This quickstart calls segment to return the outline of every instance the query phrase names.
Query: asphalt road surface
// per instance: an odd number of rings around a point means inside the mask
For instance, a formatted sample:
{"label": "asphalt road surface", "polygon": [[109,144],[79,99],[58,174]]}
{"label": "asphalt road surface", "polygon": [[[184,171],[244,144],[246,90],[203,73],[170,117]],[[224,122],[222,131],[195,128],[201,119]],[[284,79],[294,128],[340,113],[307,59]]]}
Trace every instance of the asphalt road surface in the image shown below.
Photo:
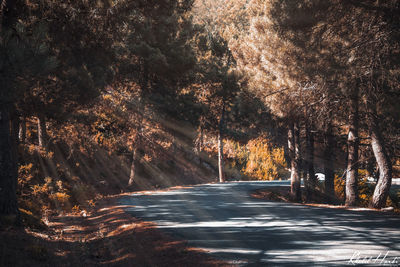
{"label": "asphalt road surface", "polygon": [[233,182],[221,184],[209,184],[168,191],[159,191],[135,194],[120,199],[120,204],[131,206],[126,208],[129,213],[138,218],[156,223],[160,229],[176,238],[188,240],[190,246],[204,249],[215,257],[240,266],[328,266],[347,265],[370,266],[400,266],[400,217],[381,213],[312,207],[295,204],[265,201],[251,198],[248,192],[265,186],[288,185],[286,181],[281,182]]}

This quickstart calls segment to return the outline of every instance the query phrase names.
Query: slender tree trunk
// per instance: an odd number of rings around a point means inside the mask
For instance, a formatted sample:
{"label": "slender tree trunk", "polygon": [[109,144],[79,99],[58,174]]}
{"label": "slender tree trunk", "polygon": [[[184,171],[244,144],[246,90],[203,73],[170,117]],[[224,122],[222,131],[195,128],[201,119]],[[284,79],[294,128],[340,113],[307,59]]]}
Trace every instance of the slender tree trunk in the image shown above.
{"label": "slender tree trunk", "polygon": [[333,151],[334,143],[334,139],[332,131],[332,125],[330,119],[327,124],[326,129],[324,135],[324,163],[325,185],[325,193],[327,196],[329,201],[332,197],[334,197],[334,161],[333,163],[334,158]]}
{"label": "slender tree trunk", "polygon": [[[142,142],[141,138],[143,129],[143,117],[140,116],[138,120],[137,130],[135,134],[132,146],[132,160],[131,164],[130,173],[128,184],[128,186],[132,186],[135,182],[136,174],[137,174],[138,156],[138,150],[141,146]],[[141,98],[139,98],[139,102],[141,103]]]}
{"label": "slender tree trunk", "polygon": [[[143,129],[143,119],[142,115],[140,115],[136,134],[134,138],[132,152],[132,158],[130,170],[130,174],[128,184],[128,186],[132,186],[135,182],[136,175],[137,173],[138,157],[138,150],[141,144],[141,136]],[[141,62],[142,68],[142,74],[139,82],[140,84],[140,91],[137,104],[139,108],[145,108],[142,100],[143,94],[145,94],[148,88],[148,82],[149,84],[148,75],[148,71],[147,66],[143,61]]]}
{"label": "slender tree trunk", "polygon": [[[388,154],[385,148],[385,144],[380,129],[376,111],[374,108],[370,114],[370,128],[371,144],[374,155],[377,163],[379,167],[379,179],[376,185],[372,199],[371,206],[378,209],[385,207],[387,198],[389,194],[390,189],[392,180],[392,165]],[[373,105],[371,102],[369,105]]]}
{"label": "slender tree trunk", "polygon": [[220,119],[218,133],[218,161],[219,177],[219,181],[221,182],[225,182],[224,164],[223,143],[223,137],[224,119],[224,115],[225,111],[224,107],[223,107]]}
{"label": "slender tree trunk", "polygon": [[130,171],[130,175],[129,179],[128,186],[132,186],[134,184],[136,175],[137,156],[137,144],[134,144],[133,147],[132,155],[132,159]]}
{"label": "slender tree trunk", "polygon": [[345,192],[346,196],[345,205],[348,206],[356,206],[358,199],[358,158],[359,138],[358,134],[359,130],[359,123],[358,100],[358,89],[355,89],[351,97],[349,121],[349,129],[347,143],[348,148],[346,180],[346,188]]}
{"label": "slender tree trunk", "polygon": [[200,135],[197,144],[197,151],[199,159],[199,163],[202,164],[203,160],[202,159],[202,152],[204,141],[204,133],[203,126],[202,122],[200,122],[199,129],[199,133]]}
{"label": "slender tree trunk", "polygon": [[203,128],[201,125],[199,128],[199,138],[197,146],[198,146],[197,149],[198,153],[200,154],[202,152],[203,144]]}
{"label": "slender tree trunk", "polygon": [[11,119],[12,120],[11,127],[11,134],[15,147],[17,147],[19,143],[19,134],[20,120],[18,115],[14,114]]}
{"label": "slender tree trunk", "polygon": [[[147,91],[149,84],[149,75],[147,63],[142,59],[141,60],[141,70],[142,72],[139,81],[140,87],[141,89],[139,102],[142,102],[141,99],[141,98],[146,91]],[[143,103],[139,103],[141,104]]]}
{"label": "slender tree trunk", "polygon": [[306,189],[307,199],[309,199],[316,186],[316,182],[314,166],[314,138],[312,130],[309,124],[307,122],[306,127],[306,165],[306,184],[305,182]]}
{"label": "slender tree trunk", "polygon": [[38,117],[38,139],[39,147],[43,147],[42,148],[46,146],[47,138],[46,120],[44,115],[43,114],[39,114]]}
{"label": "slender tree trunk", "polygon": [[6,105],[2,103],[0,110],[0,215],[2,216],[7,215],[16,216],[15,219],[17,218],[18,212],[16,194],[17,172],[17,164],[15,156],[13,154],[13,142],[11,134],[10,123],[10,114],[8,109]]}
{"label": "slender tree trunk", "polygon": [[291,194],[292,198],[296,201],[300,201],[301,199],[300,183],[299,162],[299,157],[300,155],[298,137],[296,137],[298,132],[298,127],[293,124],[292,123],[289,127],[288,132],[288,147],[290,156],[291,166]]}
{"label": "slender tree trunk", "polygon": [[221,135],[221,132],[219,132],[218,135],[218,161],[219,177],[219,181],[221,182],[225,182],[224,164],[223,157],[223,139]]}
{"label": "slender tree trunk", "polygon": [[20,122],[19,127],[19,132],[18,136],[19,138],[19,142],[22,144],[24,144],[26,140],[26,120],[24,116]]}
{"label": "slender tree trunk", "polygon": [[[11,135],[12,155],[16,164],[18,164],[19,160],[18,150],[19,140],[18,134],[20,122],[19,115],[18,117],[16,113],[13,113],[13,116],[11,116],[11,129],[10,133]],[[17,166],[15,169],[16,173],[15,176],[18,176],[18,173],[17,168],[18,170]]]}
{"label": "slender tree trunk", "polygon": [[295,158],[298,176],[298,181],[295,182],[295,187],[294,185],[295,191],[295,200],[297,201],[301,201],[301,173],[302,167],[301,169],[302,163],[301,151],[300,140],[300,127],[298,122],[297,121],[294,125],[295,149]]}

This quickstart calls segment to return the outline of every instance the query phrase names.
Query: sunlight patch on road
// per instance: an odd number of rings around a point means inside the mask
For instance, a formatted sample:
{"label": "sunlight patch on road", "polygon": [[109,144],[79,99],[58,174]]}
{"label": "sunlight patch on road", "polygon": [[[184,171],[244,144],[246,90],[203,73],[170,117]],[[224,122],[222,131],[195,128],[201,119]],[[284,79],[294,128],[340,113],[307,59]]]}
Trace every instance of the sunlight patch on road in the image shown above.
{"label": "sunlight patch on road", "polygon": [[262,253],[262,251],[260,250],[249,249],[241,248],[229,248],[225,249],[219,248],[200,248],[200,249],[208,251],[210,253],[223,253],[242,254],[247,254],[254,255]]}
{"label": "sunlight patch on road", "polygon": [[265,221],[243,220],[239,220],[235,219],[234,221],[207,221],[186,223],[176,222],[172,222],[170,221],[166,222],[156,221],[159,228],[230,228],[235,227],[239,228],[248,227],[278,227],[297,228],[303,226],[305,227],[310,226],[310,223],[306,221],[302,222],[297,222],[295,226],[291,221]]}

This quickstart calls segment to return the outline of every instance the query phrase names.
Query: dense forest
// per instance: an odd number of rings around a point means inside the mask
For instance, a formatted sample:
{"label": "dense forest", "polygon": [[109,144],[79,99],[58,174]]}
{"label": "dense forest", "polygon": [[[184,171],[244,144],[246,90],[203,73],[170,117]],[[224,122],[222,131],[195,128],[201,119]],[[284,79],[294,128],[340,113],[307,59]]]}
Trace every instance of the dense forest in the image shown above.
{"label": "dense forest", "polygon": [[[399,209],[399,195],[391,191],[392,178],[400,175],[400,0],[350,0],[285,0],[145,0],[51,1],[0,0],[0,214],[2,224],[23,222],[30,216],[43,219],[50,213],[86,210],[104,195],[179,185],[236,180],[291,180],[290,192],[293,202],[312,201],[316,195],[322,196],[322,202],[379,209],[389,206]],[[318,181],[316,173],[324,174],[324,181]]]}

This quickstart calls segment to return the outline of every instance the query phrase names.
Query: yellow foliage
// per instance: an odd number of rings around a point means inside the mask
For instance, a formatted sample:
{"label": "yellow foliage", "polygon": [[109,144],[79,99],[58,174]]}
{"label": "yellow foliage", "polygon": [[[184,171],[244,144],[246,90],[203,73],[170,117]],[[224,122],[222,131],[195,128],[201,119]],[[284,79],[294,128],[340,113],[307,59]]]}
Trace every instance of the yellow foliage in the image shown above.
{"label": "yellow foliage", "polygon": [[33,213],[31,211],[20,208],[19,207],[19,211],[28,215],[33,216]]}
{"label": "yellow foliage", "polygon": [[109,94],[105,94],[101,97],[103,97],[103,100],[110,100],[111,101],[112,100],[112,96]]}
{"label": "yellow foliage", "polygon": [[248,160],[246,166],[243,171],[247,175],[255,178],[261,180],[274,180],[279,178],[279,174],[278,169],[284,169],[286,166],[286,162],[284,158],[284,153],[283,148],[278,148],[272,147],[268,139],[264,138],[258,138],[253,140],[249,141],[246,147],[248,149],[249,155]]}
{"label": "yellow foliage", "polygon": [[32,194],[35,196],[37,196],[41,194],[45,194],[48,193],[49,189],[48,184],[39,185],[37,184],[32,186]]}
{"label": "yellow foliage", "polygon": [[359,173],[359,181],[358,185],[359,195],[359,202],[361,206],[365,206],[366,207],[370,204],[372,197],[374,188],[373,185],[368,183],[367,176],[360,176],[360,171]]}
{"label": "yellow foliage", "polygon": [[336,196],[340,199],[344,199],[345,195],[345,179],[343,179],[336,174],[335,173],[334,180],[334,187]]}
{"label": "yellow foliage", "polygon": [[92,199],[91,199],[87,201],[88,206],[91,207],[95,207],[95,201]]}
{"label": "yellow foliage", "polygon": [[74,205],[72,209],[72,212],[75,213],[79,213],[80,209],[79,205]]}
{"label": "yellow foliage", "polygon": [[69,203],[70,195],[67,194],[67,191],[62,181],[60,180],[54,180],[50,177],[44,177],[44,184],[36,184],[31,186],[32,194],[36,199],[38,203],[44,207],[41,209],[45,209],[47,204],[45,203],[50,203],[50,208],[54,207],[58,208],[62,207],[64,209],[70,208],[69,205],[64,204]]}
{"label": "yellow foliage", "polygon": [[[362,169],[358,170],[358,194],[360,207],[361,206],[367,207],[369,204],[371,200],[373,193],[374,186],[372,184],[368,183],[367,176],[368,178],[368,173],[365,169]],[[345,199],[345,179],[341,179],[339,176],[335,175],[335,192],[337,197],[341,199]]]}
{"label": "yellow foliage", "polygon": [[32,170],[33,164],[31,163],[28,164],[19,166],[18,173],[18,185],[22,188],[29,184],[32,179],[33,179]]}
{"label": "yellow foliage", "polygon": [[279,179],[286,175],[286,170],[287,164],[285,160],[283,147],[273,147],[270,141],[264,137],[259,137],[259,138],[251,140],[245,146],[238,143],[228,145],[230,151],[229,152],[234,159],[231,167],[239,167],[242,173],[252,178],[259,180],[274,180]]}
{"label": "yellow foliage", "polygon": [[70,197],[69,195],[65,193],[58,192],[56,193],[50,194],[49,198],[62,206],[66,203],[68,203]]}

